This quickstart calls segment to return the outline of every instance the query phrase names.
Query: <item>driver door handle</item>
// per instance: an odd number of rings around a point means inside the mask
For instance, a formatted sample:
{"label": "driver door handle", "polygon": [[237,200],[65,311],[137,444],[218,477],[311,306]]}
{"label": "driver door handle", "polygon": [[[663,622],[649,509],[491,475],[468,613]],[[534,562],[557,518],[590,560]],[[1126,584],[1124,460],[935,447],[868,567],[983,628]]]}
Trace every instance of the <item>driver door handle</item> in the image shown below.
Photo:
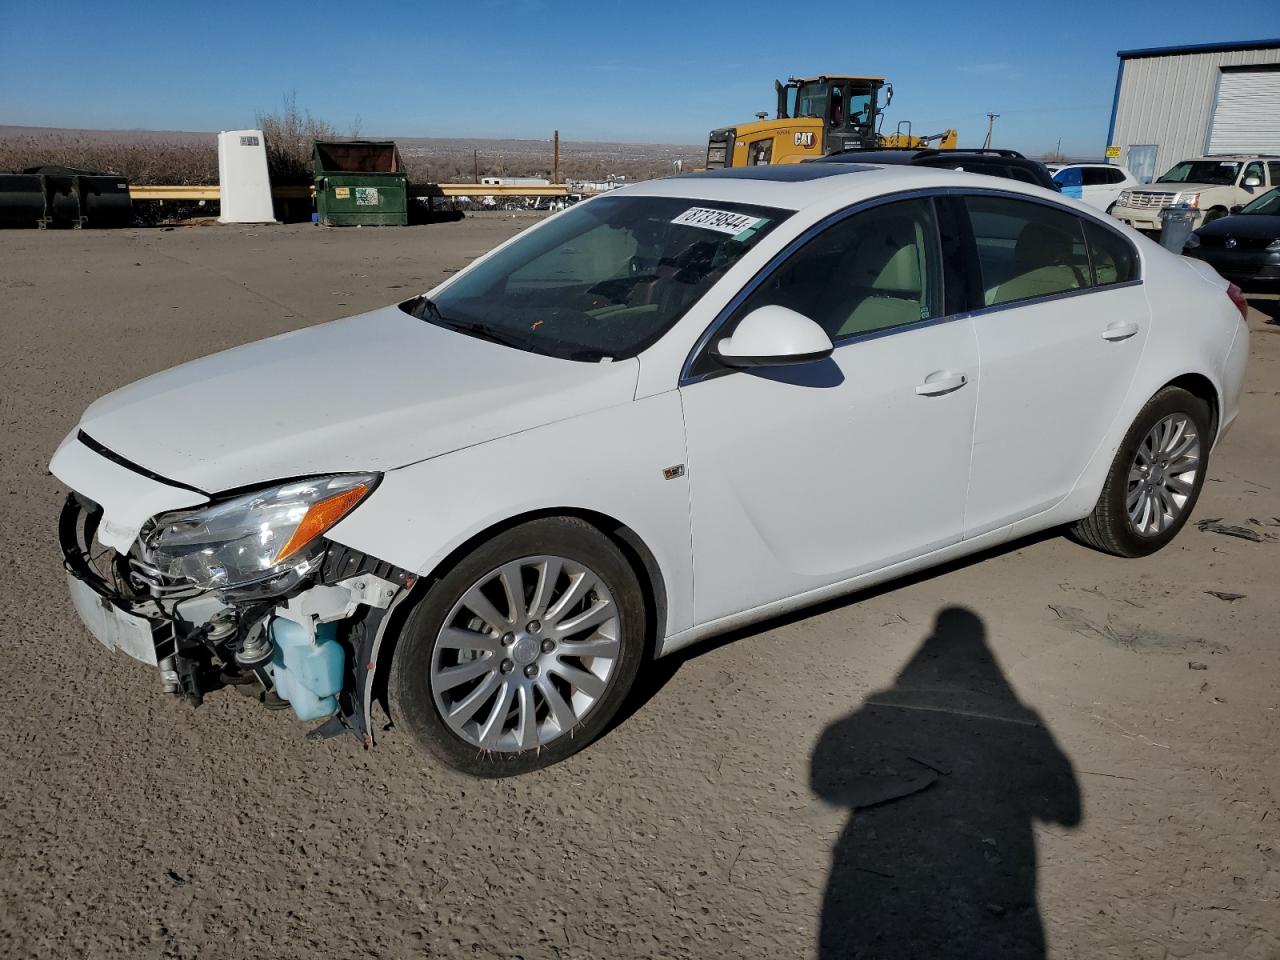
{"label": "driver door handle", "polygon": [[1116,321],[1107,326],[1102,333],[1103,338],[1110,341],[1118,341],[1126,339],[1135,335],[1139,329],[1138,323],[1133,321]]}
{"label": "driver door handle", "polygon": [[932,396],[944,394],[961,388],[968,382],[965,374],[944,370],[930,373],[924,381],[915,387],[915,394],[923,396]]}

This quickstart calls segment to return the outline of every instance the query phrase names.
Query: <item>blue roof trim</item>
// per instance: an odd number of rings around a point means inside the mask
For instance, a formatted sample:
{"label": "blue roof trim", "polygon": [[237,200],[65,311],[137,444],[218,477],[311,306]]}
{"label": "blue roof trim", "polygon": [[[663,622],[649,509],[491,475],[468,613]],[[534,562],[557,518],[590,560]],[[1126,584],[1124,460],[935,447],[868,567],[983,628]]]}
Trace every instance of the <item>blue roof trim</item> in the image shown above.
{"label": "blue roof trim", "polygon": [[1121,92],[1125,60],[1122,58],[1119,63],[1117,73],[1109,126],[1106,141],[1106,146],[1110,146],[1114,144],[1114,135]]}
{"label": "blue roof trim", "polygon": [[1273,48],[1280,49],[1280,38],[1244,41],[1194,44],[1118,51],[1117,55],[1121,60],[1148,57],[1195,53],[1225,52]]}

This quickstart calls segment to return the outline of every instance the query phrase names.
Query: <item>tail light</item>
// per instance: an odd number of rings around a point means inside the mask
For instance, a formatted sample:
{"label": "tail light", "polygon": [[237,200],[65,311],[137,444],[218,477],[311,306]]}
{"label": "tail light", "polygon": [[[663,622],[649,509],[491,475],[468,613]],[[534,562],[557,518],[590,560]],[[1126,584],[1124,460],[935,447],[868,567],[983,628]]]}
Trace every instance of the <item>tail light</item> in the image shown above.
{"label": "tail light", "polygon": [[1247,319],[1249,308],[1249,304],[1240,287],[1233,283],[1228,285],[1226,292],[1228,297],[1239,311],[1243,319]]}

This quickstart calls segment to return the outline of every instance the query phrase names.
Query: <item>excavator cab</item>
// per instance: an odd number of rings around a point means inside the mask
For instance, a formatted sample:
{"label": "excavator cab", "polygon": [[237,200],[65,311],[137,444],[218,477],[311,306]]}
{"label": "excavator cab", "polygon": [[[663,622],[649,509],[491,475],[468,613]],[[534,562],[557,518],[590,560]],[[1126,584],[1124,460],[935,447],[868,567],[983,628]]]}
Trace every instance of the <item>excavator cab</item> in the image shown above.
{"label": "excavator cab", "polygon": [[821,76],[812,78],[789,78],[785,84],[775,80],[778,119],[816,118],[822,121],[822,154],[831,153],[843,149],[876,146],[882,112],[892,100],[892,86],[879,77]]}
{"label": "excavator cab", "polygon": [[897,132],[885,135],[881,131],[883,112],[892,101],[893,87],[881,77],[820,75],[806,78],[791,77],[784,83],[775,80],[777,99],[776,117],[768,118],[768,113],[759,113],[755,121],[710,131],[705,169],[793,163],[844,150],[864,148],[920,148],[936,142],[943,149],[955,148],[957,136],[955,129],[924,137],[913,136],[905,120]]}

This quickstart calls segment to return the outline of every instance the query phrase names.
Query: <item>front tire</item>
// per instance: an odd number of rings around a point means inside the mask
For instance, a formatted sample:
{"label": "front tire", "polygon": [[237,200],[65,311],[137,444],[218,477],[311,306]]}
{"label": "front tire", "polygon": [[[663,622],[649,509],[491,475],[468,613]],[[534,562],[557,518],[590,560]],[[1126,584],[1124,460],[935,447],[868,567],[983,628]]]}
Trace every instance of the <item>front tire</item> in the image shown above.
{"label": "front tire", "polygon": [[1202,489],[1208,465],[1211,422],[1209,404],[1180,387],[1165,387],[1151,398],[1137,416],[1116,453],[1101,494],[1091,514],[1073,526],[1071,536],[1086,545],[1117,556],[1130,557],[1148,556],[1168,544],[1186,523]]}
{"label": "front tire", "polygon": [[604,730],[626,700],[645,654],[645,604],[638,576],[617,546],[599,530],[580,519],[556,517],[533,520],[501,533],[477,547],[434,583],[408,618],[393,657],[388,680],[388,699],[394,723],[408,730],[418,746],[458,770],[479,777],[506,777],[550,766],[583,748]]}

